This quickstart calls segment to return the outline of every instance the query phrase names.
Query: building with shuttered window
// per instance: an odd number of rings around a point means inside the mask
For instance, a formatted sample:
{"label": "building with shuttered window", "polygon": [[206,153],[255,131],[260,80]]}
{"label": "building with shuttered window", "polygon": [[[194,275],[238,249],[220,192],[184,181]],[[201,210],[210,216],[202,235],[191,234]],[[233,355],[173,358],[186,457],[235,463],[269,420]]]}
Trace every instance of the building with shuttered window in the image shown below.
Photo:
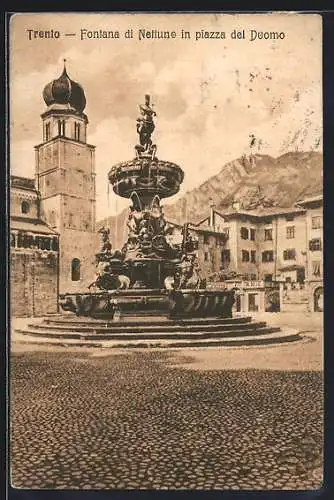
{"label": "building with shuttered window", "polygon": [[[276,286],[281,288],[281,310],[322,310],[323,290],[323,249],[322,216],[323,198],[321,194],[299,201],[293,208],[281,208],[275,207],[250,210],[243,210],[239,203],[234,203],[225,210],[217,211],[212,205],[210,214],[198,223],[192,224],[193,228],[203,234],[199,239],[200,252],[206,249],[206,240],[210,241],[210,255],[215,255],[215,259],[207,259],[206,270],[207,277],[220,273],[224,276],[233,275],[238,277],[240,282],[247,283],[248,288],[252,282],[261,290]],[[257,297],[251,296],[252,305],[246,311],[256,311],[264,307],[265,301],[259,291]]]}

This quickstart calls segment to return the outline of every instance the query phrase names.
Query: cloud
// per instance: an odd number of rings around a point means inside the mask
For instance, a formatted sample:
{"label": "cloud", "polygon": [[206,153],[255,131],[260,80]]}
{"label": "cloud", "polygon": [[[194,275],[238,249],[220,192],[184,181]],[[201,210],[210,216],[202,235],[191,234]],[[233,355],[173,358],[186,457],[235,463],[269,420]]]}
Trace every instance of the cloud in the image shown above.
{"label": "cloud", "polygon": [[71,15],[45,14],[44,21],[48,27],[57,24],[62,31],[80,32],[80,28],[95,29],[103,28],[124,30],[128,27],[154,29],[189,29],[192,33],[203,28],[229,32],[233,29],[284,30],[287,37],[283,40],[250,42],[246,40],[232,41],[228,37],[224,40],[144,40],[94,40],[64,39],[58,44],[53,41],[46,44],[25,41],[23,27],[29,24],[43,24],[37,14],[19,19],[13,27],[10,82],[11,116],[11,172],[34,176],[34,145],[41,141],[41,122],[39,115],[45,108],[41,93],[46,83],[60,75],[62,68],[62,59],[66,57],[69,75],[84,86],[87,99],[86,111],[89,118],[88,142],[96,145],[97,218],[113,212],[123,206],[123,200],[110,196],[111,204],[107,199],[107,174],[113,164],[134,157],[134,146],[137,140],[135,125],[139,105],[145,93],[150,93],[157,112],[156,128],[153,138],[158,145],[158,157],[178,163],[185,171],[185,179],[180,194],[204,182],[208,177],[217,173],[226,162],[249,152],[250,133],[257,137],[256,147],[262,152],[276,156],[290,149],[320,149],[322,145],[321,53],[321,20],[316,16],[278,14],[274,15],[143,15],[85,14]]}

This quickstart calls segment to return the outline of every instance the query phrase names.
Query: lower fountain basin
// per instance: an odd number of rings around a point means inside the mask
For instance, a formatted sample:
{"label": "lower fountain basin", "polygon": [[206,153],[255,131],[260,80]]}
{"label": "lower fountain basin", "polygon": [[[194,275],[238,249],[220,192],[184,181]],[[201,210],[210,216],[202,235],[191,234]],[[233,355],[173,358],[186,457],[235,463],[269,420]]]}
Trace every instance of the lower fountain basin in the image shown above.
{"label": "lower fountain basin", "polygon": [[128,290],[122,290],[86,293],[66,293],[59,296],[61,309],[74,313],[76,316],[101,317],[116,320],[124,318],[156,317],[158,316],[171,318],[212,317],[219,317],[228,318],[232,317],[232,307],[234,303],[234,292],[230,290],[223,290],[219,291],[202,289],[196,290],[185,289],[169,292],[159,289],[139,290],[132,289]]}

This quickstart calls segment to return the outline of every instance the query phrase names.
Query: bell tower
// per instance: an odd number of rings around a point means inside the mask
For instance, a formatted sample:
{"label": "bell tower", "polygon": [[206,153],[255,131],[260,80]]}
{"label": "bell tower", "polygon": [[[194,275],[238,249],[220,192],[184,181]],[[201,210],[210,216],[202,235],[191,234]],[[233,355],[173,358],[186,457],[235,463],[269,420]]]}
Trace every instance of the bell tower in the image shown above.
{"label": "bell tower", "polygon": [[64,68],[61,76],[46,85],[43,92],[43,98],[47,107],[42,114],[43,142],[35,147],[36,157],[36,184],[41,200],[42,216],[52,228],[60,234],[59,277],[59,292],[86,290],[88,283],[92,281],[95,271],[95,263],[94,258],[97,246],[97,236],[95,232],[95,206],[96,202],[95,185],[95,146],[87,144],[87,132],[88,118],[84,112],[86,100],[83,88],[68,76],[64,59]]}

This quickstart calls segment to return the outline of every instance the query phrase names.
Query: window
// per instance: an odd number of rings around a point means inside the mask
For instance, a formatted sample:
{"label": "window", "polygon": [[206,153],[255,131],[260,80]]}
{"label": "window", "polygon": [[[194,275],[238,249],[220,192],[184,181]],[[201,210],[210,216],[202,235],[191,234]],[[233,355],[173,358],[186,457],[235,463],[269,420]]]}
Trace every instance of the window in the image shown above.
{"label": "window", "polygon": [[16,245],[16,235],[13,233],[11,233],[10,236],[10,245],[11,247],[15,247]]}
{"label": "window", "polygon": [[227,239],[227,238],[224,233],[222,233],[216,237],[216,241],[217,245],[223,246],[225,243]]}
{"label": "window", "polygon": [[273,239],[272,236],[272,229],[265,229],[264,232],[264,237],[265,241],[271,240]]}
{"label": "window", "polygon": [[79,281],[80,279],[80,261],[78,258],[74,258],[72,261],[71,270],[71,280],[74,281]]}
{"label": "window", "polygon": [[286,229],[286,238],[289,239],[295,238],[295,226],[288,226]]}
{"label": "window", "polygon": [[242,226],[240,231],[241,239],[245,240],[249,238],[249,232],[247,228],[243,227]]}
{"label": "window", "polygon": [[24,214],[28,214],[30,209],[30,206],[28,202],[27,201],[23,201],[21,204],[21,212]]}
{"label": "window", "polygon": [[271,274],[265,274],[264,277],[264,281],[269,282],[273,281],[272,280],[273,275]]}
{"label": "window", "polygon": [[53,209],[49,214],[49,223],[51,227],[55,227],[56,225],[56,213]]}
{"label": "window", "polygon": [[309,241],[309,250],[312,251],[321,251],[322,247],[321,243],[321,239],[319,238],[315,238]]}
{"label": "window", "polygon": [[286,260],[295,260],[296,258],[296,253],[295,249],[287,249],[283,251],[283,259]]}
{"label": "window", "polygon": [[321,272],[320,261],[312,261],[312,275],[316,277],[320,277],[321,276]]}
{"label": "window", "polygon": [[315,216],[313,217],[312,218],[312,229],[318,229],[322,227],[322,217],[320,216]]}
{"label": "window", "polygon": [[245,250],[242,250],[242,262],[249,262],[249,251]]}
{"label": "window", "polygon": [[58,120],[58,135],[61,136],[65,136],[65,120]]}
{"label": "window", "polygon": [[79,141],[80,141],[80,124],[76,122],[74,124],[74,131],[75,139]]}
{"label": "window", "polygon": [[59,249],[59,244],[58,239],[57,237],[53,237],[52,240],[51,245],[51,249],[54,251],[58,251]]}
{"label": "window", "polygon": [[251,228],[250,231],[250,240],[253,240],[254,242],[255,238],[256,230],[253,228]]}
{"label": "window", "polygon": [[204,234],[203,240],[204,244],[209,244],[209,236],[206,234]]}
{"label": "window", "polygon": [[267,224],[272,224],[273,220],[272,218],[264,218],[264,223]]}
{"label": "window", "polygon": [[50,140],[51,136],[50,129],[50,123],[46,123],[45,130],[45,139],[46,141]]}
{"label": "window", "polygon": [[223,231],[224,237],[227,239],[229,239],[229,228],[224,228]]}
{"label": "window", "polygon": [[252,250],[251,253],[251,262],[254,263],[256,262],[256,251]]}
{"label": "window", "polygon": [[229,249],[225,249],[221,251],[221,259],[222,263],[226,263],[230,262],[230,251]]}
{"label": "window", "polygon": [[292,214],[288,214],[290,215],[286,215],[286,221],[294,221],[294,215]]}
{"label": "window", "polygon": [[209,252],[204,252],[204,261],[209,261]]}
{"label": "window", "polygon": [[257,279],[257,275],[255,274],[250,274],[250,279],[251,281],[255,281]]}
{"label": "window", "polygon": [[40,240],[40,249],[43,250],[51,250],[51,239],[47,237],[41,237]]}
{"label": "window", "polygon": [[58,251],[58,237],[51,238],[47,236],[36,235],[30,234],[23,232],[19,232],[17,236],[17,248],[27,248],[34,249]]}
{"label": "window", "polygon": [[262,262],[272,262],[274,259],[273,255],[273,251],[269,250],[271,251],[266,251],[262,252]]}

